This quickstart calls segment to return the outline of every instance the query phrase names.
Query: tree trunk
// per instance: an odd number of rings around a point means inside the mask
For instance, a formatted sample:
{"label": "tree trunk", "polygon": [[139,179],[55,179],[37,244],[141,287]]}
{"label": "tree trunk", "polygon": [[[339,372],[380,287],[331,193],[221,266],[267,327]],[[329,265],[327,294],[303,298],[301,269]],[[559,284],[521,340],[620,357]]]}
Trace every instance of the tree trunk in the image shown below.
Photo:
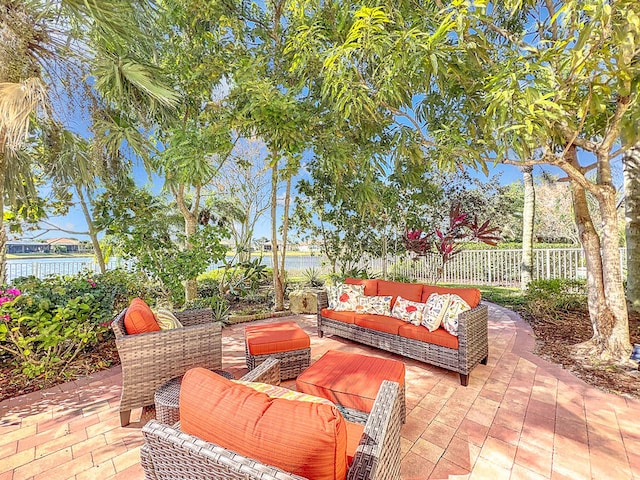
{"label": "tree trunk", "polygon": [[288,242],[289,214],[291,195],[291,176],[287,173],[286,187],[284,203],[282,235],[282,240],[283,248],[281,252],[279,274],[281,279],[283,302],[283,310],[284,308],[284,295],[286,287],[286,272],[285,265]]}
{"label": "tree trunk", "polygon": [[[195,216],[191,215],[185,219],[186,248],[189,250],[193,248],[190,242],[190,240],[196,232],[197,224]],[[184,284],[185,286],[185,301],[187,302],[195,300],[197,297],[197,278],[190,278],[185,280]]]}
{"label": "tree trunk", "polygon": [[626,227],[627,273],[627,288],[626,292],[628,301],[632,310],[640,313],[640,143],[637,143],[633,148],[628,151],[623,160],[624,174],[625,207]]}
{"label": "tree trunk", "polygon": [[[597,199],[602,221],[602,237],[598,236],[588,209],[586,191],[576,180],[572,180],[573,201],[577,224],[587,263],[587,291],[589,312],[594,333],[590,341],[582,345],[587,354],[595,354],[604,360],[627,361],[631,349],[629,335],[628,318],[621,275],[616,207],[615,188],[605,179],[596,185],[597,189],[594,193]],[[568,160],[574,165],[578,165],[574,147],[568,151]]]}
{"label": "tree trunk", "polygon": [[533,239],[535,211],[535,191],[533,177],[533,167],[522,167],[524,186],[523,223],[522,242],[521,284],[521,290],[526,290],[532,279],[533,265]]}
{"label": "tree trunk", "polygon": [[278,176],[278,169],[277,160],[275,160],[272,169],[271,200],[271,239],[272,247],[271,251],[272,255],[273,282],[274,288],[274,309],[276,312],[284,310],[284,287],[280,273],[278,257],[277,226],[277,198]]}
{"label": "tree trunk", "polygon": [[89,235],[91,240],[97,262],[101,273],[104,274],[106,271],[106,266],[103,253],[97,236],[98,232],[94,223],[83,192],[81,186],[76,184],[75,187],[88,228]]}

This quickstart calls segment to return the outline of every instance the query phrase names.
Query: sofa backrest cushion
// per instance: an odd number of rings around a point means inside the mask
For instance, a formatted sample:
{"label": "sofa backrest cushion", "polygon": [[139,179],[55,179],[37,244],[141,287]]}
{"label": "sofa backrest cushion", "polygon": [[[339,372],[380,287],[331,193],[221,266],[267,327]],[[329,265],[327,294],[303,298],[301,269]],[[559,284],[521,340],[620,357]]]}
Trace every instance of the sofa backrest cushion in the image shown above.
{"label": "sofa backrest cushion", "polygon": [[404,299],[415,302],[422,302],[422,298],[423,284],[417,284],[378,280],[378,291],[377,295],[389,295],[393,297],[392,302],[392,308],[395,303],[397,296],[402,296]]}
{"label": "sofa backrest cushion", "polygon": [[422,298],[421,302],[426,303],[429,297],[432,293],[445,294],[455,294],[462,298],[472,309],[479,305],[481,298],[481,292],[476,288],[454,288],[431,285],[423,285]]}
{"label": "sofa backrest cushion", "polygon": [[238,383],[233,382],[204,368],[195,368],[188,371],[183,378],[180,394],[180,423],[182,431],[259,461],[306,478],[324,480],[344,479],[347,471],[347,431],[346,422],[336,408],[325,404],[274,398]]}
{"label": "sofa backrest cushion", "polygon": [[157,331],[161,330],[152,311],[148,304],[143,300],[135,297],[131,302],[125,313],[124,324],[127,334],[132,335]]}
{"label": "sofa backrest cushion", "polygon": [[378,290],[378,281],[380,280],[374,279],[364,279],[346,278],[344,282],[345,284],[360,285],[364,285],[365,287],[364,291],[364,295],[371,296],[379,295]]}

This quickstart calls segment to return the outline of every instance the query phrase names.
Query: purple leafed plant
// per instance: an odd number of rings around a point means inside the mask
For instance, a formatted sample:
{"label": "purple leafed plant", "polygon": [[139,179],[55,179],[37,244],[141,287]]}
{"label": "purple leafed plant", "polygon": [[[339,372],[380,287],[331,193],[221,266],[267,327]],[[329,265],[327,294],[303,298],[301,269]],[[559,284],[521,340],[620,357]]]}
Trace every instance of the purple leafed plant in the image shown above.
{"label": "purple leafed plant", "polygon": [[436,283],[442,278],[446,264],[457,254],[462,250],[465,242],[478,241],[494,247],[500,239],[498,233],[500,228],[490,226],[490,220],[480,223],[477,218],[461,212],[461,205],[457,204],[451,207],[449,214],[449,225],[444,229],[434,228],[426,230],[418,228],[406,230],[404,240],[406,250],[415,254],[415,261],[420,257],[433,256],[439,257],[440,262],[431,281]]}

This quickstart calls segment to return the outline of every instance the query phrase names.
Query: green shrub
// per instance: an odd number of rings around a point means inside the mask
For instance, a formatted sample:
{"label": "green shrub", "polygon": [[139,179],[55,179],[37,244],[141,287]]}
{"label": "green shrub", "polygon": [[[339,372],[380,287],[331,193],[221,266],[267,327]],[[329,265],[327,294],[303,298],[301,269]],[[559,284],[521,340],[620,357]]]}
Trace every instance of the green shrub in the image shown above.
{"label": "green shrub", "polygon": [[29,378],[40,376],[49,377],[63,373],[67,366],[83,352],[113,334],[108,325],[115,313],[126,307],[132,297],[155,298],[153,287],[138,275],[120,270],[113,270],[102,275],[83,271],[76,275],[56,276],[41,280],[33,276],[16,279],[13,288],[1,288],[4,295],[0,295],[0,352],[9,354],[14,364]]}
{"label": "green shrub", "polygon": [[533,316],[547,316],[556,317],[558,312],[580,309],[586,307],[586,282],[583,280],[561,279],[555,279],[551,280],[538,280],[531,282],[525,295],[525,307]]}

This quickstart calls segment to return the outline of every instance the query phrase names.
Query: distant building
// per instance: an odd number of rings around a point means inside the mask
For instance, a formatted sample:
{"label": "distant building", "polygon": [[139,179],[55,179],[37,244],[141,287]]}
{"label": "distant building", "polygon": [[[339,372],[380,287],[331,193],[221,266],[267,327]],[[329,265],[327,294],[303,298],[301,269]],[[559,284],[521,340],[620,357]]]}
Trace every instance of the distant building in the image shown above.
{"label": "distant building", "polygon": [[43,242],[27,241],[7,241],[7,253],[10,254],[40,253],[50,253],[52,247],[47,243]]}
{"label": "distant building", "polygon": [[80,241],[75,239],[63,238],[53,238],[51,239],[46,239],[45,242],[51,246],[50,251],[56,253],[78,253],[80,249]]}

